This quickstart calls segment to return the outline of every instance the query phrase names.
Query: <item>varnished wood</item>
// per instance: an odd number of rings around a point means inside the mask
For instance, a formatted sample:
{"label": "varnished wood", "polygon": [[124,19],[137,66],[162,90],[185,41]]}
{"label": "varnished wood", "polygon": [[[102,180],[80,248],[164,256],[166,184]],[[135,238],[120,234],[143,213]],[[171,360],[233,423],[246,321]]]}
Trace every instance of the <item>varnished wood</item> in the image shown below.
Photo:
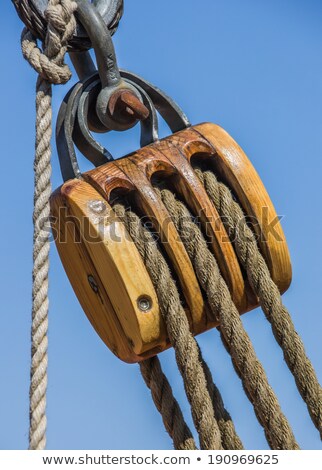
{"label": "varnished wood", "polygon": [[[279,222],[274,226],[279,239],[272,237],[267,227],[277,216],[272,203],[258,175],[244,153],[229,135],[218,126],[207,123],[182,131],[120,159],[85,173],[82,180],[73,180],[64,184],[52,197],[52,212],[56,219],[53,224],[54,231],[66,237],[66,243],[56,242],[67,273],[84,310],[97,332],[110,349],[119,357],[128,362],[138,362],[163,350],[169,346],[155,291],[140,255],[122,223],[115,215],[112,209],[113,202],[116,198],[125,196],[139,215],[148,217],[154,229],[159,235],[186,305],[185,309],[193,333],[198,334],[218,324],[207,320],[207,305],[202,294],[191,263],[170,216],[154,188],[155,180],[173,190],[187,205],[194,216],[199,216],[202,227],[211,242],[211,247],[237,307],[241,314],[258,306],[258,301],[245,278],[223,224],[215,208],[209,199],[193,168],[194,163],[200,161],[228,185],[242,206],[246,215],[257,221],[253,227],[259,237],[259,246],[269,266],[273,279],[282,292],[288,288],[291,280],[291,266],[286,241]],[[97,223],[98,214],[91,213],[89,203],[94,200],[102,202],[107,206],[103,225]],[[142,297],[151,298],[152,309],[144,314],[138,307],[138,300]],[[96,281],[97,292],[90,287],[88,275]],[[72,242],[75,226],[81,243]],[[62,207],[68,209],[66,214],[59,212]]]}
{"label": "varnished wood", "polygon": [[[166,347],[166,333],[159,311],[158,301],[150,279],[141,258],[123,225],[118,219],[109,205],[94,188],[84,181],[73,180],[64,184],[51,198],[54,231],[58,249],[67,274],[81,304],[94,327],[103,340],[116,355],[127,362],[136,362],[143,359],[148,355],[162,350]],[[106,211],[102,214],[93,213],[90,208],[92,202],[102,201],[106,206]],[[151,299],[151,309],[147,312],[142,312],[138,306],[138,300],[142,297]],[[97,288],[93,289],[89,282],[89,276],[95,281]],[[80,238],[75,240],[75,225]]]}
{"label": "varnished wood", "polygon": [[[176,191],[186,203],[194,216],[200,218],[203,229],[209,240],[219,265],[220,270],[230,290],[234,302],[239,310],[246,310],[248,302],[243,277],[236,254],[231,243],[228,242],[229,238],[221,219],[216,209],[209,199],[196,174],[188,161],[178,148],[170,139],[165,139],[155,144],[155,149],[161,152],[169,159],[176,169],[179,177],[173,180],[173,187]],[[186,140],[189,140],[189,129],[185,133]]]}
{"label": "varnished wood", "polygon": [[257,172],[241,148],[223,128],[211,123],[206,123],[194,127],[195,132],[202,136],[209,142],[213,149],[213,154],[210,158],[215,172],[232,190],[244,210],[250,221],[256,221],[252,225],[257,237],[259,246],[271,272],[272,278],[282,293],[286,291],[290,285],[292,277],[292,269],[288,247],[282,227],[279,221],[274,226],[274,234],[268,230],[269,225],[279,218],[270,198]]}
{"label": "varnished wood", "polygon": [[188,309],[188,314],[192,329],[196,334],[205,330],[207,316],[205,310],[205,303],[189,257],[181,241],[178,233],[166,209],[154,190],[150,180],[156,172],[163,172],[170,176],[176,173],[175,167],[161,154],[154,151],[153,147],[142,149],[137,153],[100,168],[98,172],[96,169],[86,173],[87,181],[100,186],[105,192],[106,197],[112,194],[111,188],[115,189],[117,184],[121,184],[122,179],[135,188],[133,198],[140,213],[147,216],[151,222],[155,231],[160,237],[178,278]]}

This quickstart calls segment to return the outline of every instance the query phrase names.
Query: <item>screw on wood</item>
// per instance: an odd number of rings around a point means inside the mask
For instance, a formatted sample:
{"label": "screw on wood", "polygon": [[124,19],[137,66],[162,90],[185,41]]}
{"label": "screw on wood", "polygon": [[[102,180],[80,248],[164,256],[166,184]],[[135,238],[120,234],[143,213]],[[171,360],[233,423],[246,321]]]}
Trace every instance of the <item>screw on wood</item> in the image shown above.
{"label": "screw on wood", "polygon": [[152,301],[150,297],[145,296],[141,296],[137,301],[139,309],[143,312],[147,312],[151,310],[152,306]]}

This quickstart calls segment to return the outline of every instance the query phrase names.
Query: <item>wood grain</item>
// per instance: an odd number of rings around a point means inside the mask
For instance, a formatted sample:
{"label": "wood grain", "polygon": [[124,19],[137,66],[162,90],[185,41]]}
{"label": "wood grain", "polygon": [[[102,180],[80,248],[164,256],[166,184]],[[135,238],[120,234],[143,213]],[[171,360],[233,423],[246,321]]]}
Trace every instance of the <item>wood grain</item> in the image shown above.
{"label": "wood grain", "polygon": [[[121,222],[107,203],[88,183],[76,179],[66,183],[53,194],[51,201],[52,212],[54,216],[53,227],[57,235],[56,244],[69,279],[84,310],[94,327],[103,340],[116,355],[127,362],[136,362],[146,357],[146,352],[154,353],[164,349],[167,345],[165,328],[159,313],[158,301],[150,279],[140,256]],[[106,205],[106,213],[99,215],[91,211],[90,203],[100,201]],[[137,305],[140,297],[150,298],[152,308],[147,312],[142,312]],[[98,289],[92,290],[87,276],[92,276]],[[75,242],[75,226],[81,237]],[[68,212],[61,209],[67,207]]]}
{"label": "wood grain", "polygon": [[[175,191],[185,202],[194,216],[199,218],[204,232],[209,240],[214,254],[216,258],[221,272],[228,286],[235,304],[239,310],[244,311],[247,307],[247,299],[243,276],[233,247],[230,241],[221,219],[216,209],[209,199],[204,189],[192,167],[187,159],[180,151],[180,145],[176,146],[170,138],[156,144],[155,148],[159,150],[169,159],[176,169],[179,177],[173,180],[173,187]],[[190,130],[186,130],[184,133],[185,142],[191,140]]]}
{"label": "wood grain", "polygon": [[154,190],[150,180],[155,173],[162,172],[169,176],[173,175],[176,171],[172,164],[161,154],[152,147],[142,148],[138,153],[104,166],[98,169],[87,172],[86,177],[87,181],[103,189],[106,197],[111,196],[116,187],[116,183],[121,185],[122,179],[126,182],[127,186],[132,185],[133,199],[139,213],[148,217],[154,230],[161,239],[165,250],[176,274],[187,306],[188,317],[193,331],[197,334],[205,330],[207,316],[205,311],[206,307],[201,291],[188,255],[168,212]]}
{"label": "wood grain", "polygon": [[[126,362],[138,362],[167,348],[169,344],[154,288],[141,258],[121,221],[115,215],[111,206],[117,197],[126,197],[138,214],[148,218],[154,231],[159,235],[165,255],[178,283],[192,332],[198,334],[218,325],[207,320],[207,306],[189,258],[169,214],[154,188],[155,183],[170,188],[185,202],[194,216],[199,216],[201,224],[237,307],[241,314],[258,306],[258,301],[244,277],[232,245],[217,212],[196,175],[193,166],[200,163],[205,167],[213,170],[220,180],[227,184],[243,208],[245,215],[252,218],[254,230],[259,238],[260,249],[267,262],[274,281],[282,293],[287,289],[291,281],[291,264],[285,237],[279,221],[274,225],[275,237],[269,225],[277,216],[273,205],[258,175],[243,151],[223,129],[213,124],[206,123],[177,133],[114,162],[109,163],[83,174],[84,180],[73,180],[66,183],[54,193],[51,202],[53,218],[53,229],[58,235],[56,244],[69,279],[86,314],[101,338],[116,355]],[[152,307],[149,312],[142,313],[137,304],[140,297],[150,298]],[[103,221],[102,214],[92,213],[91,200],[105,205]],[[92,276],[96,284],[96,290],[91,287],[87,276]],[[80,242],[75,244],[75,232]]]}
{"label": "wood grain", "polygon": [[215,171],[219,176],[232,190],[244,210],[250,221],[255,221],[252,225],[257,237],[259,246],[270,270],[272,278],[282,293],[286,291],[290,285],[292,277],[292,269],[288,247],[283,230],[272,202],[257,172],[243,151],[227,132],[217,125],[210,123],[206,123],[194,127],[195,131],[205,138],[213,148],[213,154],[211,158]]}

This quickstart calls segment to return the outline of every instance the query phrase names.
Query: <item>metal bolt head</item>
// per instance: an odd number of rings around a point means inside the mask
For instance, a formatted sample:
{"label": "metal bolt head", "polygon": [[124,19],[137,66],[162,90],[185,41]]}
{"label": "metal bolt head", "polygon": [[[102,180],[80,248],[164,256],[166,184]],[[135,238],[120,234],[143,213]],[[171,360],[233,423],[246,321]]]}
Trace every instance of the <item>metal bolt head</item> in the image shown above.
{"label": "metal bolt head", "polygon": [[137,303],[139,308],[142,312],[147,312],[151,310],[152,306],[152,301],[150,297],[146,296],[142,296],[138,299]]}
{"label": "metal bolt head", "polygon": [[103,214],[106,210],[107,206],[106,205],[103,201],[99,200],[93,200],[88,203],[89,210],[90,209],[93,213],[98,214]]}

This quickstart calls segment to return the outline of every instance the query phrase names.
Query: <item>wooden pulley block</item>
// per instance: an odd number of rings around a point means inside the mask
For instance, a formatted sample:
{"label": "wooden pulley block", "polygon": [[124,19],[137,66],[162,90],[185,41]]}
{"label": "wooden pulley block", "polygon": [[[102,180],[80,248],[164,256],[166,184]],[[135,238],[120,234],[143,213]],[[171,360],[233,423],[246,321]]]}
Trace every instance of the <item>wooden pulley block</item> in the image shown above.
{"label": "wooden pulley block", "polygon": [[[130,363],[141,361],[162,351],[169,346],[165,327],[160,312],[157,296],[148,273],[137,249],[123,224],[113,212],[113,203],[120,198],[125,198],[139,215],[148,219],[151,227],[159,236],[169,263],[175,275],[184,300],[184,307],[194,334],[199,334],[218,325],[207,319],[207,306],[188,255],[167,210],[158,196],[153,186],[160,181],[183,200],[193,215],[198,217],[238,310],[242,314],[258,306],[258,301],[251,289],[240,266],[233,246],[218,213],[208,197],[194,170],[197,165],[211,169],[219,179],[228,186],[248,217],[257,236],[260,249],[267,263],[274,281],[282,293],[289,287],[291,279],[291,267],[289,253],[283,232],[272,203],[258,175],[243,151],[229,135],[217,125],[206,123],[183,130],[116,161],[107,163],[95,169],[82,174],[82,178],[69,180],[54,193],[51,200],[53,229],[58,250],[67,274],[83,309],[100,337],[119,358]],[[274,233],[270,229],[274,221]]]}

